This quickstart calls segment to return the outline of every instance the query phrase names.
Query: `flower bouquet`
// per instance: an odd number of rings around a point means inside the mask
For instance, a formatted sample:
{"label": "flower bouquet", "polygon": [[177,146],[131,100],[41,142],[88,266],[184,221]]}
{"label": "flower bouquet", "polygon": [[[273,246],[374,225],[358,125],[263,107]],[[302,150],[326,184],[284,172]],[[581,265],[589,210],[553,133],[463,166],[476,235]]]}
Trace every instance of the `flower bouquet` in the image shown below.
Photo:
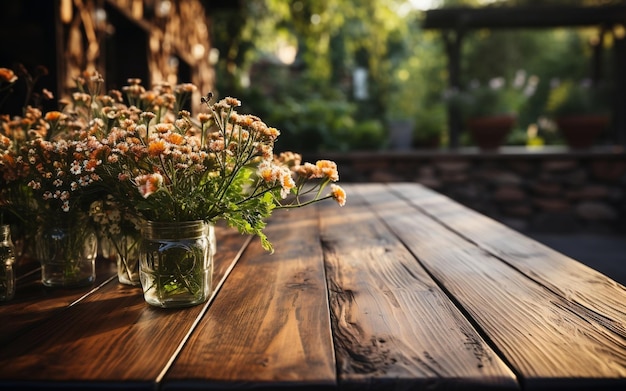
{"label": "flower bouquet", "polygon": [[280,131],[266,125],[259,117],[237,113],[241,101],[230,97],[214,102],[211,94],[201,98],[207,109],[194,117],[184,109],[196,88],[190,84],[171,85],[159,84],[147,91],[138,79],[129,79],[129,85],[118,91],[102,94],[103,80],[98,73],[86,73],[77,78],[77,90],[63,111],[37,117],[45,129],[54,130],[54,136],[37,136],[3,156],[3,163],[16,166],[3,176],[14,184],[26,184],[37,204],[68,216],[76,209],[81,210],[95,201],[107,199],[115,203],[123,212],[141,220],[140,277],[147,303],[163,307],[194,305],[206,300],[210,292],[210,270],[215,249],[213,226],[219,219],[243,233],[258,235],[265,249],[272,251],[272,245],[264,233],[266,221],[274,209],[300,207],[332,197],[342,206],[347,196],[342,188],[333,183],[338,180],[337,166],[333,161],[322,160],[315,164],[302,163],[300,155],[288,151],[277,155],[272,152]]}
{"label": "flower bouquet", "polygon": [[[70,116],[59,111],[44,113],[36,107],[26,104],[20,116],[1,115],[0,120],[1,130],[0,139],[0,170],[2,174],[2,187],[0,191],[0,210],[3,220],[5,215],[31,248],[23,251],[41,261],[43,285],[67,287],[89,285],[95,280],[95,263],[97,243],[94,233],[85,213],[88,198],[93,194],[90,187],[99,179],[91,166],[76,172],[76,162],[88,160],[88,152],[83,143],[84,118]],[[36,77],[27,76],[28,90],[32,90],[32,84],[46,71],[38,70]],[[44,90],[44,95],[51,99],[51,94]],[[17,81],[14,75],[12,83]]]}

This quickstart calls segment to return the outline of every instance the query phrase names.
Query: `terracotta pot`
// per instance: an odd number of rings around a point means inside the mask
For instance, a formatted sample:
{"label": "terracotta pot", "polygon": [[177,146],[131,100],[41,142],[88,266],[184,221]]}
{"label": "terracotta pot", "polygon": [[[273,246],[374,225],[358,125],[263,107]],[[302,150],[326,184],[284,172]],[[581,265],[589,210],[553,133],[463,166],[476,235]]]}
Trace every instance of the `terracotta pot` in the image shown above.
{"label": "terracotta pot", "polygon": [[602,133],[609,123],[609,118],[605,115],[584,115],[578,115],[564,116],[556,119],[556,123],[568,146],[577,149],[588,148],[593,145],[597,137]]}
{"label": "terracotta pot", "polygon": [[486,150],[491,150],[496,149],[502,145],[513,127],[515,123],[516,119],[515,115],[506,114],[504,115],[468,118],[467,125],[473,139],[480,148]]}

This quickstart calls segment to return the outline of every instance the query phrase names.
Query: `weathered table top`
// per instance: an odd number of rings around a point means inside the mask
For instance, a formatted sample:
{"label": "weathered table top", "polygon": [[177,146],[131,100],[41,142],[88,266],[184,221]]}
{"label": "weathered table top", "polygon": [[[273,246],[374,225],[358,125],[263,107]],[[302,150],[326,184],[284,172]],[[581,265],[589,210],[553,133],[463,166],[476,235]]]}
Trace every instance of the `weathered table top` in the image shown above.
{"label": "weathered table top", "polygon": [[599,273],[441,195],[416,184],[367,184],[345,186],[349,195],[348,204],[341,209],[333,203],[274,213],[266,232],[276,248],[274,255],[263,251],[258,241],[224,228],[218,230],[214,294],[207,304],[180,310],[161,310],[146,305],[139,289],[118,284],[113,266],[99,261],[98,281],[91,290],[52,290],[41,287],[37,270],[21,275],[15,299],[0,306],[0,389],[39,388],[208,389],[293,388],[364,389],[626,389],[626,288]]}

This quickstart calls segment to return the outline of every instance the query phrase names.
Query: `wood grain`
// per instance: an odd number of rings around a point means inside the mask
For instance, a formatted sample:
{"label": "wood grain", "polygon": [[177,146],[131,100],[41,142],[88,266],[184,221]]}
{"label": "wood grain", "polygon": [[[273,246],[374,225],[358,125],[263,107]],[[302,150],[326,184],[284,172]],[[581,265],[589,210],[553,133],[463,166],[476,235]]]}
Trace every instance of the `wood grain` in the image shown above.
{"label": "wood grain", "polygon": [[96,262],[96,279],[92,286],[68,289],[44,287],[41,282],[41,272],[39,267],[35,267],[33,262],[20,270],[26,273],[18,275],[15,296],[13,300],[0,304],[0,346],[16,338],[18,334],[24,332],[38,323],[76,303],[95,290],[99,289],[117,274],[115,263],[110,260],[98,258]]}
{"label": "wood grain", "polygon": [[[401,200],[390,200],[389,189],[364,187],[358,190],[367,193],[368,200],[376,211],[420,261],[437,281],[472,318],[520,377],[525,389],[569,389],[594,385],[598,389],[623,388],[626,384],[626,338],[614,329],[608,329],[585,312],[581,312],[568,301],[457,233],[433,218],[414,211],[415,207]],[[465,214],[464,219],[473,219],[475,215],[457,207],[453,201],[441,197],[436,212],[431,204],[421,204],[420,208],[440,218],[458,213]],[[422,190],[416,187],[407,186],[398,193],[414,200],[423,199]],[[508,237],[503,234],[499,238],[504,242],[518,240],[517,236]],[[535,265],[535,274],[541,275],[544,263]],[[479,224],[473,228],[484,234],[483,225]],[[545,265],[548,270],[553,266]]]}
{"label": "wood grain", "polygon": [[[143,299],[141,288],[122,285],[115,279],[77,303],[49,317],[27,332],[4,346],[0,352],[0,388],[5,384],[10,384],[12,388],[40,386],[54,380],[59,387],[81,385],[88,381],[98,381],[102,389],[126,381],[126,386],[153,388],[159,376],[165,369],[208,304],[180,310],[166,310],[150,307]],[[237,261],[243,246],[250,241],[236,232],[217,229],[216,233],[219,250],[215,257],[214,281],[223,280],[233,263]]]}
{"label": "wood grain", "polygon": [[324,209],[321,216],[321,227],[327,265],[335,345],[339,371],[339,378],[342,388],[393,389],[419,389],[423,388],[452,389],[463,383],[465,389],[518,389],[515,376],[483,340],[473,327],[417,262],[413,256],[389,229],[367,206],[364,200],[370,190],[387,191],[381,186],[367,187],[357,192],[357,186],[349,186],[349,203],[338,213],[333,213],[331,207]]}
{"label": "wood grain", "polygon": [[335,364],[333,355],[326,287],[324,277],[322,250],[320,245],[316,207],[276,212],[267,228],[267,233],[275,248],[274,255],[262,249],[258,240],[252,242],[220,291],[216,300],[184,348],[164,380],[164,390],[178,390],[204,388],[244,389],[249,388],[273,389],[294,386],[318,388],[335,387]]}
{"label": "wood grain", "polygon": [[576,390],[626,389],[626,288],[605,276],[431,190],[417,184],[347,184],[348,204],[340,209],[331,201],[307,208],[274,213],[266,232],[276,248],[274,255],[264,251],[258,242],[221,226],[216,230],[218,247],[214,271],[216,290],[207,304],[175,311],[152,308],[144,302],[141,289],[118,284],[112,264],[99,264],[97,289],[63,290],[42,288],[37,272],[20,278],[16,299],[0,306],[0,389],[153,389],[176,390],[207,389],[473,389]]}
{"label": "wood grain", "polygon": [[622,336],[626,335],[626,287],[595,270],[552,249],[498,222],[456,203],[431,190],[405,184],[393,187],[409,199],[411,203],[459,234],[518,270],[568,301],[573,301],[572,305],[582,316],[594,318],[598,322]]}

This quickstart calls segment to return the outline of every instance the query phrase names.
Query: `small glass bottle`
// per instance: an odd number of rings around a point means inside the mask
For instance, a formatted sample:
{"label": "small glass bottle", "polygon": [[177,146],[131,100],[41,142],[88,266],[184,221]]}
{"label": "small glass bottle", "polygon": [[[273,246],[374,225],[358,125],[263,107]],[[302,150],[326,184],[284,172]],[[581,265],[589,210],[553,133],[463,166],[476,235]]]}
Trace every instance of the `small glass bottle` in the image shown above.
{"label": "small glass bottle", "polygon": [[4,224],[0,226],[0,262],[2,266],[0,269],[0,301],[7,301],[13,299],[15,292],[15,274],[14,270],[15,256],[15,249],[11,240],[10,229],[10,225]]}

